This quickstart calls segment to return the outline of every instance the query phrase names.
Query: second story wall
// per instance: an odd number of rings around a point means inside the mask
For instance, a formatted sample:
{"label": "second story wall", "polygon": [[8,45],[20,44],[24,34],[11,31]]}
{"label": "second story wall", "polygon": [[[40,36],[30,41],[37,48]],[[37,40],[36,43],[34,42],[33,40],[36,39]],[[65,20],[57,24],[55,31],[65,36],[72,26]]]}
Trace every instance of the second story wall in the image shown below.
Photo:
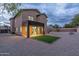
{"label": "second story wall", "polygon": [[37,17],[38,22],[44,23],[44,30],[46,34],[47,32],[47,17],[45,15],[41,15]]}
{"label": "second story wall", "polygon": [[17,27],[22,25],[22,15],[18,16],[15,18],[15,27]]}
{"label": "second story wall", "polygon": [[47,17],[43,15],[41,15],[37,17],[38,22],[40,22],[46,24],[47,24]]}
{"label": "second story wall", "polygon": [[34,11],[23,11],[22,14],[22,18],[24,21],[27,20],[37,21],[36,16],[36,15],[40,14],[38,12]]}
{"label": "second story wall", "polygon": [[15,33],[21,34],[21,32],[19,31],[21,31],[22,19],[22,15],[20,15],[16,17],[15,20]]}

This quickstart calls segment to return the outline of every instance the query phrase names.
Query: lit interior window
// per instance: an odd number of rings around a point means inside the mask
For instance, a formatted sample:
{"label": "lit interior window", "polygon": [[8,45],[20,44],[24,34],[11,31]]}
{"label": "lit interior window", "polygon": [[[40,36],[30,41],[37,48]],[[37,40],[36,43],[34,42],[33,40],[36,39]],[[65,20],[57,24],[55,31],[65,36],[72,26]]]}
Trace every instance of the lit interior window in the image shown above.
{"label": "lit interior window", "polygon": [[28,16],[29,20],[32,20],[33,22],[33,16]]}
{"label": "lit interior window", "polygon": [[20,27],[20,32],[22,32],[22,27]]}
{"label": "lit interior window", "polygon": [[18,28],[16,28],[16,32],[18,32]]}

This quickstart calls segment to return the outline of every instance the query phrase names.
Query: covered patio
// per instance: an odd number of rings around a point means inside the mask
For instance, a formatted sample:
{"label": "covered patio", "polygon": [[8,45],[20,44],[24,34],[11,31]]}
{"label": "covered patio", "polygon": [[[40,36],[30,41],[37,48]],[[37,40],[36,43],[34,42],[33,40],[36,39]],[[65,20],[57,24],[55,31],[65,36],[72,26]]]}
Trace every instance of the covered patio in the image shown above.
{"label": "covered patio", "polygon": [[44,35],[44,24],[39,22],[27,20],[27,21],[22,22],[22,36],[27,37],[27,38],[35,36]]}

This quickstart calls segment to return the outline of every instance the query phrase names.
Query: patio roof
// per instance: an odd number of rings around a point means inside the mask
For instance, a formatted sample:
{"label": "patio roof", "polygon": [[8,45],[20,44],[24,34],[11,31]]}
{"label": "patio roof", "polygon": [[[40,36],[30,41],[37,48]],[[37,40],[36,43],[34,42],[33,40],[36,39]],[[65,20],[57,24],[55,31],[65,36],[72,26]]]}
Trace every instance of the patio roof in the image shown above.
{"label": "patio roof", "polygon": [[27,21],[29,25],[38,26],[44,26],[44,24],[40,22],[34,21],[27,20],[21,23],[27,23]]}

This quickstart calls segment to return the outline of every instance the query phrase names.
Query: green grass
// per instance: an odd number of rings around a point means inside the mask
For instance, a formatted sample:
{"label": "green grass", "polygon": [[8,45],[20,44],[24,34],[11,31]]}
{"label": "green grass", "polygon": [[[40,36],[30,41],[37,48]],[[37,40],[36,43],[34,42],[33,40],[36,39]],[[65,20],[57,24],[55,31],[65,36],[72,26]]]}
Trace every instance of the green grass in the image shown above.
{"label": "green grass", "polygon": [[44,36],[40,36],[32,37],[32,39],[33,39],[41,41],[48,43],[52,43],[60,38],[58,37],[46,35],[42,35]]}

